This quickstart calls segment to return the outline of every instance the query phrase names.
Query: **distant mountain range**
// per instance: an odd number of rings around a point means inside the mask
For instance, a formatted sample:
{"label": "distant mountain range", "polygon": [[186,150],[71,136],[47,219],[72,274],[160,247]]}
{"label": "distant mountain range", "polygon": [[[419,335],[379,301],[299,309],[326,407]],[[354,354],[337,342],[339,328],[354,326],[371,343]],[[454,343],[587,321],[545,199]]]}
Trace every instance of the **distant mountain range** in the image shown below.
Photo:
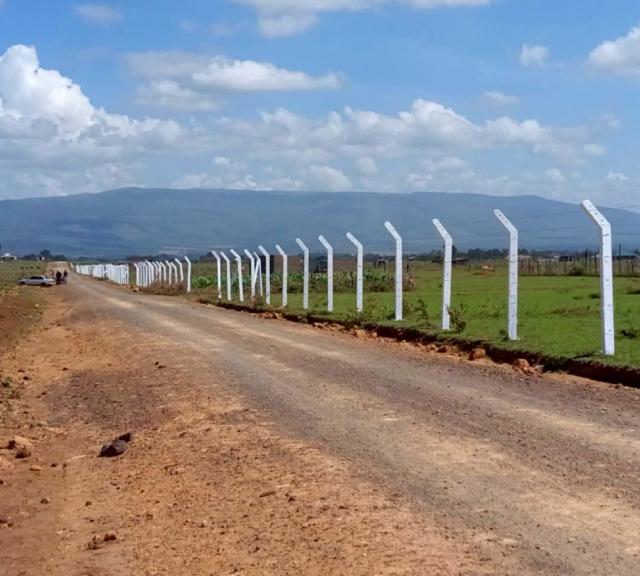
{"label": "distant mountain range", "polygon": [[[352,251],[344,235],[348,231],[360,238],[368,252],[391,253],[394,243],[384,228],[384,220],[390,220],[402,235],[406,252],[425,252],[439,247],[441,243],[432,224],[432,218],[439,218],[448,229],[458,249],[507,247],[507,235],[492,213],[495,208],[501,209],[519,229],[522,248],[564,250],[594,248],[597,244],[597,231],[579,206],[532,196],[497,197],[475,194],[421,193],[404,194],[354,193],[312,193],[190,189],[186,190],[128,188],[92,194],[0,201],[0,241],[4,251],[24,254],[44,249],[73,256],[102,256],[115,258],[136,254],[172,253],[198,255],[212,249],[253,248],[262,243],[272,251],[277,242],[286,250],[298,253],[295,237],[301,237],[313,251],[322,251],[317,236],[322,233],[334,246],[336,252]],[[603,209],[613,226],[616,249],[620,243],[626,253],[640,246],[640,214],[620,209]]]}

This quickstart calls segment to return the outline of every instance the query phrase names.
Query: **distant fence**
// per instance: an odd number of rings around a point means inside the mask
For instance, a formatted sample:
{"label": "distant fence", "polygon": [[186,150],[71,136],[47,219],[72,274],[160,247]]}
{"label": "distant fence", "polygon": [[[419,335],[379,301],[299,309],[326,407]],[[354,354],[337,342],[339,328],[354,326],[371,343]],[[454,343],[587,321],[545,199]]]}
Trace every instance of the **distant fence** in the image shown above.
{"label": "distant fence", "polygon": [[[612,247],[612,232],[610,224],[604,216],[589,200],[585,200],[581,207],[597,229],[600,237],[600,250],[596,260],[586,257],[582,269],[577,258],[574,262],[563,259],[535,260],[520,257],[519,250],[519,230],[500,209],[493,210],[493,215],[500,226],[500,233],[508,247],[508,274],[507,297],[508,306],[507,333],[510,340],[518,340],[519,274],[589,274],[591,261],[593,273],[600,275],[601,285],[600,293],[602,326],[602,348],[605,355],[613,355],[615,351],[613,285],[614,257]],[[264,295],[266,304],[270,305],[272,281],[272,252],[261,245],[257,247],[262,256],[254,249],[229,249],[230,258],[223,250],[210,252],[216,260],[216,284],[218,299],[223,299],[223,275],[225,279],[226,299],[232,300],[232,276],[236,276],[235,288],[240,302],[245,300],[246,263],[249,262],[249,299]],[[135,285],[139,287],[158,285],[186,284],[186,291],[191,292],[191,261],[185,256],[186,272],[182,260],[145,260],[133,263]],[[439,219],[432,219],[431,223],[444,244],[441,309],[442,313],[441,329],[450,331],[452,268],[454,263],[453,252],[454,239]],[[404,312],[404,292],[406,288],[402,234],[387,220],[379,233],[386,229],[388,242],[395,244],[394,271],[394,316],[396,321],[402,321]],[[76,272],[129,285],[132,270],[129,264],[100,264],[75,267]],[[333,245],[321,234],[317,239],[324,249],[324,260],[318,270],[326,269],[321,279],[326,285],[326,310],[333,313],[335,264]],[[355,290],[357,294],[357,312],[361,314],[364,285],[363,244],[347,230],[344,234],[357,249]],[[303,309],[309,310],[310,267],[309,248],[302,237],[294,240],[304,254],[302,275]],[[276,239],[271,237],[270,245],[276,249],[282,259],[283,269],[281,285],[283,307],[287,306],[288,278],[287,268],[289,257],[279,244],[272,244]],[[635,272],[636,259],[629,260],[626,269],[620,257],[617,270]]]}
{"label": "distant fence", "polygon": [[[600,276],[600,259],[598,254],[588,254],[590,255],[553,258],[520,257],[519,270],[522,275],[557,276]],[[640,277],[640,257],[634,256],[614,257],[612,265],[614,276]]]}

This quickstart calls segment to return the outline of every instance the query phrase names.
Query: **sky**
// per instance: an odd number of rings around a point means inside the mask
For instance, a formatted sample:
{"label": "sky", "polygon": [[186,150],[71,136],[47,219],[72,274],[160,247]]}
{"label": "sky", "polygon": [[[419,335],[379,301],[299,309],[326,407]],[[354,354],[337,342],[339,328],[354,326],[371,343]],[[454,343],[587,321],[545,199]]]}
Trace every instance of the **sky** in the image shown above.
{"label": "sky", "polygon": [[640,3],[636,0],[289,0],[148,0],[88,3],[59,0],[0,0],[0,199],[96,192],[125,186],[383,192],[474,192],[501,195],[533,194],[573,203],[588,197],[601,205],[640,208],[640,89]]}

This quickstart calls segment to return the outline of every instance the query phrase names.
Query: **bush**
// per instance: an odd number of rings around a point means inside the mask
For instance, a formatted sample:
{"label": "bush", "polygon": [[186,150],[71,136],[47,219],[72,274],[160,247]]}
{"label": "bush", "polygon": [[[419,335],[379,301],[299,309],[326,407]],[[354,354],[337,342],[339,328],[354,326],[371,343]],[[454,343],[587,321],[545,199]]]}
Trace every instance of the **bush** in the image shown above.
{"label": "bush", "polygon": [[462,305],[459,307],[449,307],[449,313],[450,319],[452,326],[452,330],[456,333],[460,334],[465,330],[467,323],[464,318],[464,314],[466,311],[465,307]]}

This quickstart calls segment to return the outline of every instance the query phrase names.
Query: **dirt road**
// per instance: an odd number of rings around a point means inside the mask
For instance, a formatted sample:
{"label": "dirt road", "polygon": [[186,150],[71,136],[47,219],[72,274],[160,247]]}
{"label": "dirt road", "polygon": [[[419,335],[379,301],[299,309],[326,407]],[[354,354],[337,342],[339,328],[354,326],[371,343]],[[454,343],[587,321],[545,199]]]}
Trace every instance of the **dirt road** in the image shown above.
{"label": "dirt road", "polygon": [[[392,574],[599,575],[638,576],[640,567],[640,391],[561,377],[529,377],[489,363],[471,364],[406,346],[192,304],[174,298],[145,296],[74,276],[72,283],[48,295],[47,334],[34,333],[3,365],[3,372],[29,373],[19,405],[8,413],[5,435],[25,419],[22,433],[37,443],[31,462],[15,463],[5,449],[0,469],[0,537],[7,574]],[[102,441],[131,428],[135,439],[127,453],[115,460],[93,458]],[[117,532],[117,540],[91,549],[86,544],[109,529]]]}

